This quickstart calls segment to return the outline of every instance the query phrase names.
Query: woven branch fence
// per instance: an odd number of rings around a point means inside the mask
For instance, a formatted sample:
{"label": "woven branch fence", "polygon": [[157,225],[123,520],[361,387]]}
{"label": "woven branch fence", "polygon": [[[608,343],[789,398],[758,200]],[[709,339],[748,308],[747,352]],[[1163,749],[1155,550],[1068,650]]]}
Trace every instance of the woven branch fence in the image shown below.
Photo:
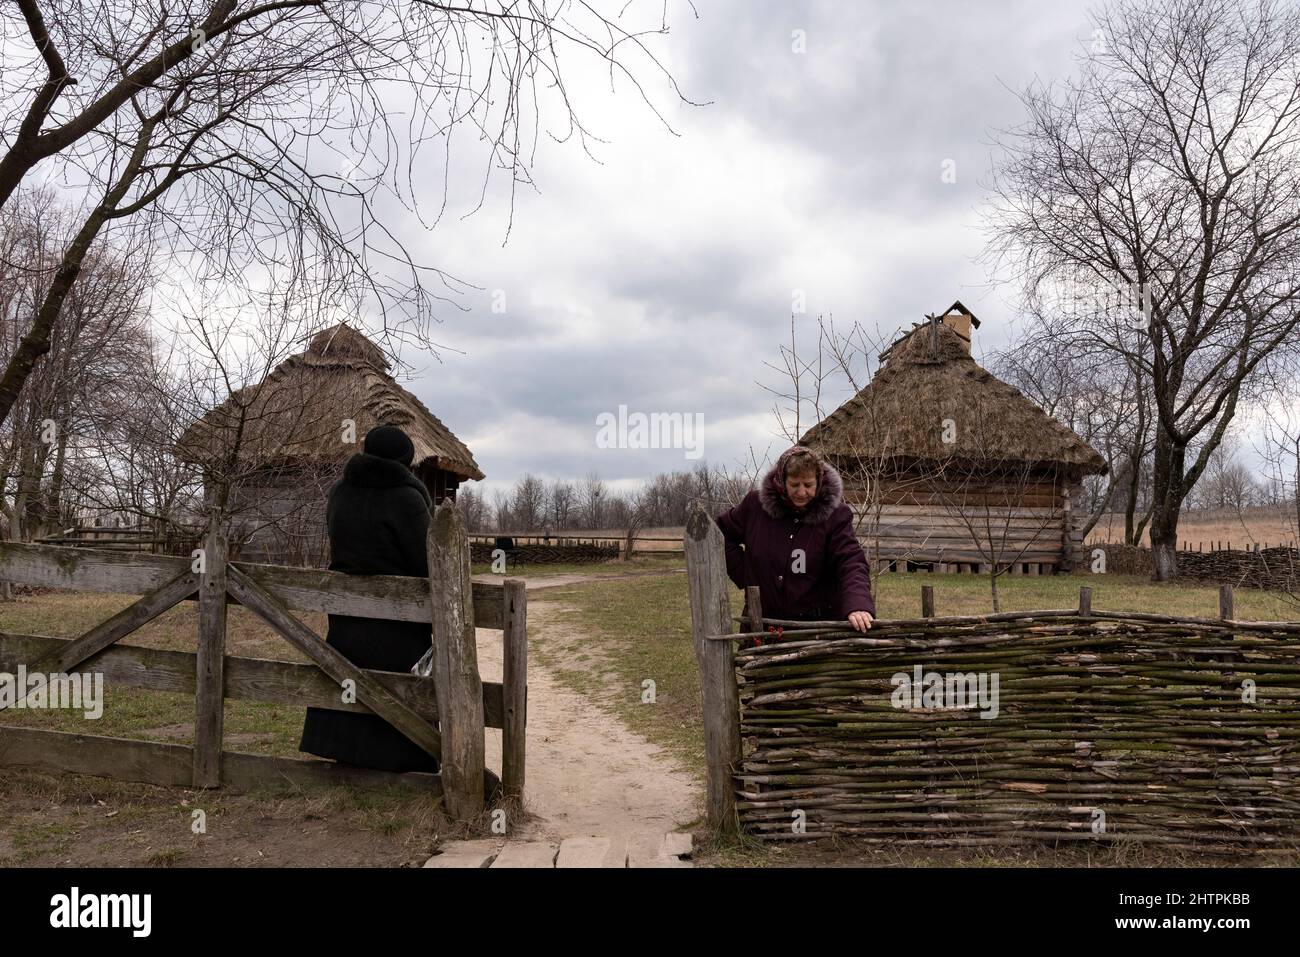
{"label": "woven branch fence", "polygon": [[[605,562],[618,559],[620,552],[618,544],[575,543],[571,544],[522,544],[506,551],[507,568],[523,564],[581,564]],[[488,563],[494,560],[496,547],[486,543],[471,543],[471,561],[475,563]]]}
{"label": "woven branch fence", "polygon": [[[1071,840],[1132,841],[1178,846],[1224,845],[1295,847],[1300,833],[1300,624],[1239,622],[1100,612],[1069,610],[879,622],[864,636],[836,622],[820,629],[792,623],[780,640],[749,648],[742,639],[734,658],[743,752],[734,780],[741,827],[766,839],[805,839],[840,834],[871,842],[954,846]],[[899,676],[915,679],[918,664],[928,674],[998,676],[996,715],[975,701],[953,710],[955,683],[946,698],[909,700]]]}
{"label": "woven branch fence", "polygon": [[[1182,581],[1225,583],[1236,586],[1295,593],[1300,593],[1300,550],[1284,546],[1258,550],[1215,550],[1206,552],[1178,551],[1178,576]],[[1117,544],[1092,544],[1085,547],[1085,557],[1090,556],[1098,548],[1106,554],[1106,572],[1118,574],[1150,575],[1154,567],[1151,549]]]}

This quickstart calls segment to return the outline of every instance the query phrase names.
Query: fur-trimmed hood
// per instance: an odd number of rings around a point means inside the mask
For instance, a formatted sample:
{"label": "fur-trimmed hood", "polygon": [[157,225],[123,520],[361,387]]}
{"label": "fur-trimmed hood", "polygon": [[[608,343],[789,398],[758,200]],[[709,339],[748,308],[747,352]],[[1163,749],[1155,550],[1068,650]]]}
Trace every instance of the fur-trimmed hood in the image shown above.
{"label": "fur-trimmed hood", "polygon": [[343,476],[344,483],[361,487],[393,487],[406,486],[417,490],[425,501],[426,505],[432,508],[432,499],[425,485],[406,465],[398,461],[384,458],[364,452],[360,452],[352,456],[346,463]]}
{"label": "fur-trimmed hood", "polygon": [[810,450],[802,446],[794,446],[782,453],[775,464],[765,475],[758,491],[761,505],[765,513],[771,517],[781,519],[800,514],[808,523],[820,523],[825,521],[843,501],[843,485],[841,477],[835,468],[823,461],[816,494],[812,501],[802,509],[797,509],[786,495],[784,484],[784,468],[788,458],[797,452]]}

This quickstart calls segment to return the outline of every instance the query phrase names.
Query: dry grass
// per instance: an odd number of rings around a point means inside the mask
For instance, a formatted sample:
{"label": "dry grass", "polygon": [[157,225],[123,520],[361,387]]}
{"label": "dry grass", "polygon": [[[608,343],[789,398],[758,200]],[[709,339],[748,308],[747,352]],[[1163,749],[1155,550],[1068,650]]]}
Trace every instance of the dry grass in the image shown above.
{"label": "dry grass", "polygon": [[[1216,544],[1237,548],[1296,543],[1295,514],[1272,508],[1251,508],[1239,512],[1232,510],[1215,510],[1183,513],[1179,523],[1179,546],[1190,545],[1192,550],[1212,550]],[[1122,542],[1124,535],[1124,519],[1122,515],[1107,515],[1102,518],[1089,536],[1088,543]],[[1148,528],[1142,535],[1142,543],[1149,547],[1150,537]]]}

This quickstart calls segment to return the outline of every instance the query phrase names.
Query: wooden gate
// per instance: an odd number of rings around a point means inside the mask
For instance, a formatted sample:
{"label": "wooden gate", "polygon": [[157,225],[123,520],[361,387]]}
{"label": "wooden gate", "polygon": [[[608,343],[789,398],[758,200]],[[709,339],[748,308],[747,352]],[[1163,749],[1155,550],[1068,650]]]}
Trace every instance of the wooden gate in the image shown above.
{"label": "wooden gate", "polygon": [[[24,664],[28,673],[65,674],[78,668],[103,674],[106,684],[196,694],[193,747],[0,725],[0,766],[24,766],[175,786],[247,788],[277,780],[306,784],[411,785],[442,794],[449,813],[462,820],[483,810],[484,727],[503,729],[502,784],[507,795],[523,795],[526,712],[526,600],[523,580],[506,580],[501,586],[470,581],[468,539],[452,504],[436,508],[428,535],[430,579],[389,576],[356,576],[314,569],[227,562],[224,536],[210,531],[193,559],[0,542],[0,580],[63,589],[141,595],[137,602],[74,639],[0,633],[0,671],[13,673]],[[442,763],[441,774],[384,772],[327,762],[222,751],[224,700],[228,698],[377,714]],[[433,623],[434,677],[359,669],[292,614],[296,610],[391,620]],[[313,663],[309,664],[226,655],[226,608],[231,602],[245,605]],[[197,598],[199,607],[196,653],[150,649],[119,641],[180,602]],[[502,629],[504,646],[503,683],[480,682],[474,627]]]}

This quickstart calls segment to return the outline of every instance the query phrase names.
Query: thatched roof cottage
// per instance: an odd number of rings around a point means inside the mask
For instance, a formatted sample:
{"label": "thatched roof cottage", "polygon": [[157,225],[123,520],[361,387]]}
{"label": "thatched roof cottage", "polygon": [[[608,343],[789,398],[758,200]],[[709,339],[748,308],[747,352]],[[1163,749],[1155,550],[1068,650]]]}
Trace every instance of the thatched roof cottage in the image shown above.
{"label": "thatched roof cottage", "polygon": [[179,440],[180,456],[204,467],[206,486],[222,475],[232,483],[232,546],[246,560],[322,565],[328,558],[323,512],[326,493],[370,428],[382,424],[399,426],[409,434],[416,450],[411,470],[425,483],[435,503],[451,498],[462,481],[485,478],[466,445],[438,418],[389,374],[391,365],[381,350],[357,330],[343,322],[315,334],[304,352],[290,356],[257,384],[238,390],[191,425]]}
{"label": "thatched roof cottage", "polygon": [[820,451],[842,472],[847,498],[859,517],[859,534],[871,558],[898,568],[926,566],[945,571],[976,571],[994,562],[1030,574],[1072,569],[1082,558],[1076,505],[1083,476],[1106,472],[1106,461],[1075,433],[1014,388],[982,368],[971,356],[971,338],[980,321],[958,301],[943,314],[916,325],[884,351],[878,372],[866,387],[805,433],[800,442]]}

